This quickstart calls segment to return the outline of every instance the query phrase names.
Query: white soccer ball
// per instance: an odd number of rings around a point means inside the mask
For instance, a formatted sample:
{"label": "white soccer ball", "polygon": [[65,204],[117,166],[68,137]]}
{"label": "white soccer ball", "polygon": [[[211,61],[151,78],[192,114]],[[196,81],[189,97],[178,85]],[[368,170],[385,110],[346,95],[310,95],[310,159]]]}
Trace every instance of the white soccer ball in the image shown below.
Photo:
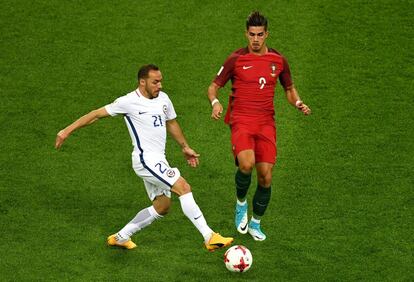
{"label": "white soccer ball", "polygon": [[232,272],[245,272],[250,269],[251,266],[253,261],[252,255],[249,249],[248,249],[244,246],[240,245],[236,245],[231,247],[225,252],[224,257],[224,262],[226,266],[227,269]]}

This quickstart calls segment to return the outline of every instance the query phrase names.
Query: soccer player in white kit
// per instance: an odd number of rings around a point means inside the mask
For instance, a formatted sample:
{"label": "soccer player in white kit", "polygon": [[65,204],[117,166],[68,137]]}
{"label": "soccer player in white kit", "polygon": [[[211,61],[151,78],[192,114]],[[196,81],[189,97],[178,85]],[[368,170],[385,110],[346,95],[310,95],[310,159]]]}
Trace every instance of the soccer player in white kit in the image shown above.
{"label": "soccer player in white kit", "polygon": [[171,203],[171,191],[178,195],[183,212],[203,236],[206,248],[211,251],[228,246],[233,242],[233,238],[221,236],[209,227],[199,207],[194,200],[190,185],[181,175],[177,168],[171,168],[165,156],[166,135],[167,131],[180,145],[189,165],[195,168],[198,164],[198,155],[188,144],[176,119],[176,114],[172,103],[167,94],[161,91],[162,74],[157,66],[150,64],[141,67],[138,73],[138,88],[132,92],[117,99],[112,103],[86,114],[58,133],[56,139],[55,147],[59,149],[65,140],[73,131],[84,126],[89,125],[101,118],[123,114],[131,137],[134,149],[132,153],[132,166],[137,175],[143,179],[147,193],[151,201],[152,205],[138,212],[134,218],[118,232],[108,237],[107,241],[109,245],[118,246],[130,249],[136,248],[136,244],[131,240],[131,236],[151,223],[167,214]]}

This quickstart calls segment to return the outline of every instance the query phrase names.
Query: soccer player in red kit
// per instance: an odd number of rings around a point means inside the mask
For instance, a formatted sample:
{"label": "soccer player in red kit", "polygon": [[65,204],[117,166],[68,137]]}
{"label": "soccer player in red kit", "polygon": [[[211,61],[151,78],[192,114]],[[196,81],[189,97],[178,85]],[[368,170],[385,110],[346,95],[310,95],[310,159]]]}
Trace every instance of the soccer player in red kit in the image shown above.
{"label": "soccer player in red kit", "polygon": [[[238,232],[245,234],[249,232],[255,240],[260,241],[266,240],[266,236],[261,229],[260,224],[261,218],[264,214],[269,202],[271,193],[272,169],[276,160],[276,132],[274,116],[274,93],[278,79],[284,89],[288,102],[306,115],[311,113],[310,108],[302,102],[293,84],[288,63],[284,57],[277,51],[266,46],[266,40],[268,36],[267,25],[267,19],[256,10],[248,16],[246,23],[246,37],[248,41],[248,47],[236,50],[226,60],[208,89],[208,97],[212,106],[212,112],[211,117],[216,120],[220,119],[223,109],[218,99],[218,90],[230,80],[232,81],[232,91],[224,121],[231,127],[231,136],[232,148],[236,163],[238,167],[235,177],[237,200],[236,206],[235,223]],[[257,187],[253,199],[253,215],[248,223],[247,193],[251,182],[251,173],[255,166],[257,174]]]}

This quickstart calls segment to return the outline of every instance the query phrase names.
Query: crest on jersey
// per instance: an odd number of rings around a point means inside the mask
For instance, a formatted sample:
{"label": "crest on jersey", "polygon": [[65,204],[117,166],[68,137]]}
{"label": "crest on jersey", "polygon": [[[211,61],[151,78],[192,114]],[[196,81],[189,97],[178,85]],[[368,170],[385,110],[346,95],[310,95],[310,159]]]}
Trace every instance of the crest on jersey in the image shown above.
{"label": "crest on jersey", "polygon": [[270,75],[273,77],[277,77],[276,76],[277,65],[274,63],[273,63],[270,65],[271,71]]}
{"label": "crest on jersey", "polygon": [[167,106],[165,105],[163,105],[163,110],[164,114],[167,114]]}
{"label": "crest on jersey", "polygon": [[167,176],[171,178],[175,176],[175,171],[172,169],[168,169],[166,173]]}

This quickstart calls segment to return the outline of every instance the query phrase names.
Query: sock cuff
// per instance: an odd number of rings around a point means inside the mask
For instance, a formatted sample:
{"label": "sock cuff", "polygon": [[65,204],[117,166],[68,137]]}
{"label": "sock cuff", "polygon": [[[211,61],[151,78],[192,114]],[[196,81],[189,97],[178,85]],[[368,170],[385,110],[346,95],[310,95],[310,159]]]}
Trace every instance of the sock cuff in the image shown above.
{"label": "sock cuff", "polygon": [[247,204],[247,201],[246,200],[240,201],[242,200],[237,199],[237,204],[240,204],[238,205],[243,206]]}
{"label": "sock cuff", "polygon": [[193,198],[193,196],[192,192],[191,192],[184,194],[179,197],[180,202],[181,200],[185,200],[187,198],[191,198],[189,197]]}
{"label": "sock cuff", "polygon": [[247,174],[243,173],[238,167],[236,174],[240,176],[241,177],[245,178],[249,178],[251,177],[251,173],[249,174]]}
{"label": "sock cuff", "polygon": [[271,189],[271,186],[270,186],[267,188],[260,185],[257,185],[257,190],[261,191],[259,192],[263,192],[267,193],[266,192],[270,193]]}
{"label": "sock cuff", "polygon": [[154,206],[151,205],[151,206],[147,208],[148,211],[150,215],[157,219],[162,218],[163,216],[157,213],[157,212],[154,207]]}

